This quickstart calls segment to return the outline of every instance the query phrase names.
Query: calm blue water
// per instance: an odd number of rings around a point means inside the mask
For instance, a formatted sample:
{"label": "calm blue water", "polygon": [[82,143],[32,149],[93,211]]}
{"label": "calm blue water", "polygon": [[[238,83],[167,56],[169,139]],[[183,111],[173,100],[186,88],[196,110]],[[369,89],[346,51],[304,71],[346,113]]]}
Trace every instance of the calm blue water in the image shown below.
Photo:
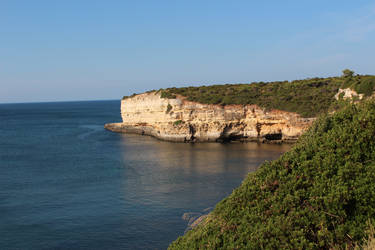
{"label": "calm blue water", "polygon": [[256,169],[262,161],[276,158],[290,147],[286,145],[259,145],[254,143],[240,144],[181,144],[164,142],[145,136],[116,134],[103,129],[103,123],[120,121],[120,101],[99,101],[89,102],[42,103],[36,104],[0,104],[0,249],[163,249],[184,232],[188,223],[180,218],[186,212],[199,212],[214,205],[239,185],[248,172]]}

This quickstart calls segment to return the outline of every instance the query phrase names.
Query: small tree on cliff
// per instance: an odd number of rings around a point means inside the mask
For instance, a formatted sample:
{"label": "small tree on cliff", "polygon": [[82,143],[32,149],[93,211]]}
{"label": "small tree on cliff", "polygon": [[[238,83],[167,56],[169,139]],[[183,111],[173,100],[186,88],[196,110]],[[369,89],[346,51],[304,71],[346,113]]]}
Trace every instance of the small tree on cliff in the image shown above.
{"label": "small tree on cliff", "polygon": [[349,69],[345,69],[341,72],[343,73],[343,77],[345,78],[349,78],[353,77],[354,73],[355,72]]}

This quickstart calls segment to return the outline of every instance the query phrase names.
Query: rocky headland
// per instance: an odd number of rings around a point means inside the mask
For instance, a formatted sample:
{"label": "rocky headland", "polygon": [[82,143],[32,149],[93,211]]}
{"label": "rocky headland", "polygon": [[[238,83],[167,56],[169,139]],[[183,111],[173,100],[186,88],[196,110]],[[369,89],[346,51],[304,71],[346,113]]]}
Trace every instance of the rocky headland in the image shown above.
{"label": "rocky headland", "polygon": [[303,118],[299,114],[275,109],[271,110],[267,110],[256,105],[225,105],[205,104],[189,101],[182,96],[177,96],[174,99],[162,98],[159,91],[154,91],[133,96],[122,100],[121,103],[121,109],[122,123],[110,123],[105,125],[105,128],[114,132],[129,133],[133,133],[153,136],[159,139],[176,142],[207,142],[242,141],[279,142],[293,142],[311,125],[315,118]]}
{"label": "rocky headland", "polygon": [[375,76],[367,75],[354,75],[354,71],[344,70],[342,77],[312,78],[301,80],[264,83],[213,85],[207,86],[163,89],[124,97],[121,102],[121,112],[122,122],[105,124],[105,128],[114,132],[127,133],[133,133],[152,136],[162,140],[177,142],[207,142],[250,141],[276,143],[287,142],[293,142],[309,128],[319,115],[335,112],[343,102],[348,101],[357,102],[374,96]]}

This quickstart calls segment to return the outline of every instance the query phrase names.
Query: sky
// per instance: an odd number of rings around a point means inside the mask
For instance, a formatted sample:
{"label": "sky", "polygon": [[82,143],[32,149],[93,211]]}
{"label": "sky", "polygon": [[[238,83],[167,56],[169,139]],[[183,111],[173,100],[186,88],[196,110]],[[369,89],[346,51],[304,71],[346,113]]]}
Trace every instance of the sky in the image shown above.
{"label": "sky", "polygon": [[375,74],[375,1],[356,0],[272,1],[226,1],[214,0],[164,1],[88,0],[40,1],[0,0],[0,103],[119,99],[123,96],[160,88],[231,83],[246,83],[258,81],[289,80],[340,75],[343,69],[349,68],[360,74]]}

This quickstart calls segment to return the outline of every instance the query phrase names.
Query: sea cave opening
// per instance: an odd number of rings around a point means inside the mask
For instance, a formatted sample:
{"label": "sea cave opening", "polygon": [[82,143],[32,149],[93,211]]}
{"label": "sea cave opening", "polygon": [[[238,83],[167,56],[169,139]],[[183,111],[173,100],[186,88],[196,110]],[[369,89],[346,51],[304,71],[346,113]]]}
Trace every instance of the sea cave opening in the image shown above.
{"label": "sea cave opening", "polygon": [[270,140],[281,140],[282,138],[282,133],[275,133],[271,134],[267,134],[265,135],[265,139]]}

